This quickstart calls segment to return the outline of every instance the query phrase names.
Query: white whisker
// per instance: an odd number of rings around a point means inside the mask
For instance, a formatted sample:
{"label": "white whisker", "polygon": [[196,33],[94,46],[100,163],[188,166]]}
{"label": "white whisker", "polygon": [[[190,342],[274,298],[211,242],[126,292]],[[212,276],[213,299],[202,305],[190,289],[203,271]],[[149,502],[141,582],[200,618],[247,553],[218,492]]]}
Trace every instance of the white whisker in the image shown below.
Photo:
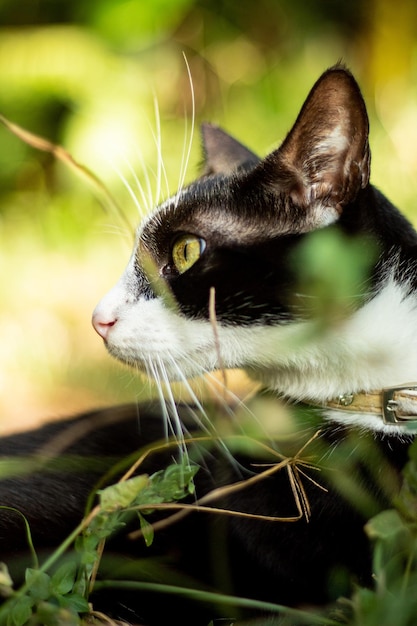
{"label": "white whisker", "polygon": [[150,376],[156,383],[156,388],[162,412],[164,421],[164,435],[167,440],[169,436],[170,424],[170,418],[169,413],[167,409],[166,402],[163,392],[159,371],[155,363],[149,358],[148,364],[149,368],[148,372]]}
{"label": "white whisker", "polygon": [[177,442],[182,456],[185,456],[188,460],[188,453],[184,438],[183,426],[181,422],[176,404],[165,368],[162,359],[158,358],[158,369],[165,386],[168,396],[168,403],[166,403],[167,413],[170,406],[170,421],[169,423],[171,431]]}
{"label": "white whisker", "polygon": [[[149,174],[150,167],[146,165],[141,149],[137,148],[136,152],[140,165],[141,170],[143,174],[144,180],[144,186],[140,181],[137,175],[131,167],[131,172],[133,176],[147,213],[150,213],[154,207],[154,195],[152,191],[152,186]],[[154,176],[155,176],[154,172],[151,170]]]}
{"label": "white whisker", "polygon": [[104,234],[108,234],[115,235],[119,238],[121,237],[129,240],[129,246],[131,246],[132,239],[132,235],[131,231],[128,231],[126,227],[117,225],[113,223],[111,224],[107,224],[102,227],[101,230]]}
{"label": "white whisker", "polygon": [[[135,193],[131,185],[124,175],[120,171],[116,170],[119,177],[134,203],[135,206],[141,218],[146,212],[146,208],[144,212],[143,207]],[[127,161],[127,165],[130,171],[133,175],[136,183],[137,184],[142,201],[146,207],[146,200],[143,190],[142,186],[139,181],[131,165]]]}
{"label": "white whisker", "polygon": [[163,177],[166,189],[167,197],[169,197],[169,186],[167,174],[163,158],[161,125],[160,120],[159,105],[156,96],[154,98],[154,105],[156,128],[156,134],[152,132],[153,137],[157,151],[158,168],[157,171],[157,187],[155,197],[155,205],[161,201],[161,197],[162,177]]}
{"label": "white whisker", "polygon": [[[195,422],[203,432],[205,432],[208,434],[213,435],[213,424],[204,408],[191,386],[189,382],[183,374],[176,362],[172,359],[172,364],[176,370],[178,374],[179,379],[184,386],[197,410],[196,411],[190,407]],[[204,419],[209,425],[205,424],[201,417],[205,418]]]}
{"label": "white whisker", "polygon": [[189,80],[191,99],[192,103],[191,126],[190,136],[187,143],[188,127],[188,117],[186,114],[185,117],[184,142],[181,163],[178,190],[176,195],[175,206],[177,206],[181,192],[183,188],[191,154],[192,145],[194,136],[195,122],[195,96],[190,66],[184,53],[184,59]]}
{"label": "white whisker", "polygon": [[217,448],[221,450],[224,455],[235,469],[243,469],[246,471],[234,457],[228,448],[225,442],[217,431],[215,424],[208,414],[203,405],[198,398],[187,379],[185,378],[180,369],[174,361],[172,362],[178,372],[179,378],[185,387],[197,409],[197,412],[188,404],[188,408],[192,415],[196,423],[201,429],[212,437],[213,437],[213,443],[215,443]]}

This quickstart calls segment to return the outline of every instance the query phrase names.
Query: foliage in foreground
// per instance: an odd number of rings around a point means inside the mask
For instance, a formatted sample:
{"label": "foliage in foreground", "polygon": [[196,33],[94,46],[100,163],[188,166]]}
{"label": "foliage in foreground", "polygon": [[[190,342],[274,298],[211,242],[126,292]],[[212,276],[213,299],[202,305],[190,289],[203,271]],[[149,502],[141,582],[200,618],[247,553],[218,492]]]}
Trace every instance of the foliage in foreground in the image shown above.
{"label": "foliage in foreground", "polygon": [[[143,474],[126,479],[99,491],[99,502],[86,516],[79,526],[47,561],[39,566],[34,552],[34,567],[26,569],[25,584],[17,591],[13,591],[13,582],[4,563],[0,572],[0,593],[9,599],[0,610],[0,623],[9,626],[22,626],[26,624],[42,624],[46,626],[64,625],[69,626],[80,624],[82,615],[90,612],[88,598],[94,587],[95,580],[106,540],[126,523],[127,516],[132,513],[137,515],[146,545],[151,545],[153,538],[152,527],[145,518],[157,506],[182,499],[193,490],[193,477],[198,467],[185,463],[171,464],[166,470],[161,470],[150,476]],[[73,560],[65,561],[55,569],[56,565],[63,554],[73,543],[79,557],[77,563]],[[27,526],[28,539],[31,546],[30,530]]]}
{"label": "foliage in foreground", "polygon": [[[89,596],[95,585],[127,587],[140,591],[148,584],[135,581],[103,581],[96,584],[96,576],[107,538],[125,524],[127,516],[137,516],[144,542],[149,546],[153,540],[153,529],[146,517],[156,509],[179,501],[193,492],[193,479],[198,467],[184,460],[150,476],[143,474],[131,477],[130,470],[119,483],[99,491],[99,503],[87,513],[83,521],[48,560],[39,565],[33,548],[33,566],[27,569],[25,584],[15,591],[6,566],[2,565],[0,572],[0,593],[7,599],[0,610],[0,623],[9,626],[39,625],[52,626],[77,626],[84,623],[113,623],[110,619],[94,612],[89,602]],[[172,594],[179,593],[189,598],[221,602],[225,605],[264,609],[273,615],[269,619],[252,622],[258,626],[292,626],[306,624],[361,626],[415,626],[417,619],[417,444],[410,448],[410,459],[405,469],[403,486],[391,509],[383,511],[369,520],[365,528],[373,545],[374,588],[356,587],[350,598],[341,598],[335,606],[324,608],[322,612],[308,612],[258,602],[243,598],[236,598],[168,586],[154,585],[154,588]],[[75,548],[77,561],[65,558],[64,554],[72,544]],[[291,460],[285,459],[277,468],[291,467]],[[31,543],[30,530],[27,526],[28,539]]]}

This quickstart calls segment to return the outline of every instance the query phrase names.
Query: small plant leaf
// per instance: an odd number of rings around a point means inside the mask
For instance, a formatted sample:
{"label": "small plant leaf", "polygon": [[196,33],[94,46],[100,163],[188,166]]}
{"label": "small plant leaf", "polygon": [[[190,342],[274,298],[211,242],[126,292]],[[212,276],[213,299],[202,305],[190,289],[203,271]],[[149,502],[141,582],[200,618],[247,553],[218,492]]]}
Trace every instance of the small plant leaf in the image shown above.
{"label": "small plant leaf", "polygon": [[117,483],[99,491],[100,501],[102,510],[109,512],[117,511],[119,509],[128,507],[136,499],[138,495],[149,483],[149,477],[146,475],[139,475],[141,476],[136,476],[126,481]]}
{"label": "small plant leaf", "polygon": [[30,568],[27,568],[25,574],[25,578],[28,588],[29,593],[36,601],[45,600],[50,596],[50,576],[44,572]]}
{"label": "small plant leaf", "polygon": [[152,526],[144,517],[139,511],[138,514],[140,523],[140,527],[143,534],[144,540],[147,547],[148,547],[152,544],[154,537],[154,531]]}
{"label": "small plant leaf", "polygon": [[410,536],[410,532],[409,528],[396,509],[390,509],[381,512],[368,521],[365,528],[370,539],[388,542],[406,542]]}
{"label": "small plant leaf", "polygon": [[7,615],[7,626],[22,626],[27,623],[30,618],[32,614],[32,607],[33,603],[32,599],[27,596],[22,596],[17,599],[12,605]]}
{"label": "small plant leaf", "polygon": [[56,572],[52,575],[50,585],[51,593],[59,595],[64,595],[70,592],[73,588],[76,576],[76,565],[73,561],[69,563],[66,563],[59,567]]}
{"label": "small plant leaf", "polygon": [[62,598],[60,604],[64,607],[76,613],[87,613],[89,610],[89,605],[87,600],[81,595],[76,593],[72,593],[64,598]]}

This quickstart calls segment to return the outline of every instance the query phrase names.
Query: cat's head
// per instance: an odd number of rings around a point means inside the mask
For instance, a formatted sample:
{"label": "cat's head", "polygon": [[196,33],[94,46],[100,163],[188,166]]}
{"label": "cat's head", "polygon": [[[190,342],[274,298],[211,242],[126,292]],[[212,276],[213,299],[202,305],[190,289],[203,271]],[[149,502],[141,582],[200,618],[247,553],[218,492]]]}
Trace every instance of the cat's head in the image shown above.
{"label": "cat's head", "polygon": [[219,128],[208,125],[203,126],[205,169],[201,177],[158,207],[139,228],[134,251],[125,272],[117,284],[96,307],[92,321],[112,355],[153,375],[163,375],[172,380],[192,377],[220,367],[244,367],[252,369],[285,360],[285,341],[303,320],[303,314],[297,304],[296,283],[292,261],[294,248],[307,233],[337,223],[369,183],[368,119],[360,91],[351,74],[342,67],[335,67],[323,74],[311,91],[293,127],[280,147],[262,160]]}

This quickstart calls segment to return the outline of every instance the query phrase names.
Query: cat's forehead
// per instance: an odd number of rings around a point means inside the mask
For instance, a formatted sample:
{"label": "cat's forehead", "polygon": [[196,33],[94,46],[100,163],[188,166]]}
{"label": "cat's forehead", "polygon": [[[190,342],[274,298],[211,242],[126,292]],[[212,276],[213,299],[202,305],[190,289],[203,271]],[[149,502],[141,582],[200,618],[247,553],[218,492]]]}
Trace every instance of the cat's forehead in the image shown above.
{"label": "cat's forehead", "polygon": [[210,177],[210,179],[198,181],[185,188],[158,206],[140,228],[139,236],[147,241],[160,240],[178,233],[188,232],[205,237],[218,235],[227,240],[231,239],[241,241],[249,238],[253,239],[254,235],[260,232],[259,216],[255,221],[255,213],[251,215],[246,209],[246,201],[237,197],[236,190],[238,186],[235,181],[222,177]]}
{"label": "cat's forehead", "polygon": [[155,210],[140,227],[138,234],[139,238],[152,247],[158,246],[163,240],[171,239],[180,233],[191,233],[209,239],[215,239],[218,243],[251,244],[274,237],[311,230],[305,219],[305,215],[300,213],[297,208],[288,205],[288,198],[285,194],[269,193],[267,188],[249,183],[247,176],[234,174],[229,176],[212,176],[196,181],[158,206]]}

